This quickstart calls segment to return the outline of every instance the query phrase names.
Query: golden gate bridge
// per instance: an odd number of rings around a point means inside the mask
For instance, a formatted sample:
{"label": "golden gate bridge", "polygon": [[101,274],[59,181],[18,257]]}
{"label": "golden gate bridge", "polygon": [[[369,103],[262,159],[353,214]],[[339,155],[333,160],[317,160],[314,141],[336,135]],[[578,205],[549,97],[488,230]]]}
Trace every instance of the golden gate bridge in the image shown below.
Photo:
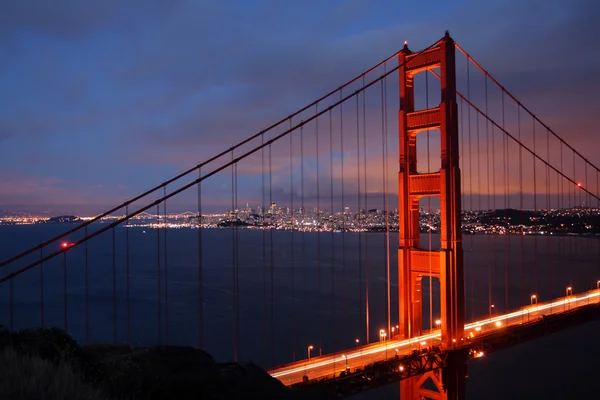
{"label": "golden gate bridge", "polygon": [[[598,230],[599,169],[536,116],[447,34],[442,39],[415,53],[408,46],[315,101],[257,133],[139,195],[67,231],[1,262],[1,322],[12,329],[34,326],[59,326],[86,343],[92,342],[101,318],[95,315],[94,277],[102,276],[103,301],[110,302],[110,315],[101,315],[103,327],[109,324],[113,343],[136,344],[143,332],[146,341],[172,345],[181,331],[194,331],[194,345],[211,353],[230,344],[229,359],[256,358],[276,378],[288,385],[330,384],[339,396],[399,379],[402,398],[464,398],[467,359],[596,317],[600,301],[600,243],[597,234],[584,239],[567,234]],[[183,260],[172,251],[178,236],[166,229],[156,229],[140,251],[134,231],[118,229],[137,216],[164,216],[176,202],[194,202],[197,210],[176,215],[198,221],[193,244],[195,260]],[[262,205],[254,217],[259,231],[251,244],[237,223],[227,228],[215,248],[201,222],[208,204],[220,204],[237,211],[241,200]],[[383,232],[348,232],[353,223],[367,225],[369,209],[383,210]],[[286,204],[289,230],[284,236],[274,233],[275,204]],[[22,285],[35,286],[35,314],[20,312]],[[489,229],[465,231],[465,213],[484,218]],[[139,289],[136,264],[143,264],[154,289]],[[173,302],[194,302],[194,309],[183,316],[173,312]],[[212,281],[215,268],[227,269],[228,283]],[[176,287],[185,283],[193,295],[173,299]],[[306,223],[330,227],[309,235],[300,228]],[[194,282],[174,278],[184,266],[194,274]],[[132,305],[137,290],[144,290],[145,309]],[[155,321],[136,328],[139,313]],[[213,308],[227,305],[227,316],[218,318]],[[217,285],[228,297],[208,296]],[[48,321],[49,308],[63,320]],[[110,215],[114,221],[100,225],[93,224]],[[261,288],[254,292],[243,286],[253,282]],[[317,302],[301,297],[311,290]],[[558,222],[550,228],[548,214]],[[422,232],[423,214],[428,228]],[[398,224],[397,234],[389,227]]]}

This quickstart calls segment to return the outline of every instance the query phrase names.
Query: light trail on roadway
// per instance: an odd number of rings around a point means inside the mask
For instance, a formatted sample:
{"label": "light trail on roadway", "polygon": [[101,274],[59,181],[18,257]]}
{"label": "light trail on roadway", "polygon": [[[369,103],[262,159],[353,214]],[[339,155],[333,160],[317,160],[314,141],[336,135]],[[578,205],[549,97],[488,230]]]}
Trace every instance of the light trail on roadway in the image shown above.
{"label": "light trail on roadway", "polygon": [[[402,357],[416,350],[440,344],[441,331],[437,329],[418,337],[403,340],[389,339],[328,355],[319,356],[276,367],[269,373],[286,385],[291,385],[302,381],[304,374],[311,380],[337,376],[344,370],[354,370],[378,361],[383,361],[396,356]],[[476,321],[465,325],[465,337],[475,338],[481,334],[499,330],[505,327],[525,323],[545,315],[557,314],[591,304],[600,302],[600,290],[597,289],[544,302],[536,303],[516,310],[512,312]]]}

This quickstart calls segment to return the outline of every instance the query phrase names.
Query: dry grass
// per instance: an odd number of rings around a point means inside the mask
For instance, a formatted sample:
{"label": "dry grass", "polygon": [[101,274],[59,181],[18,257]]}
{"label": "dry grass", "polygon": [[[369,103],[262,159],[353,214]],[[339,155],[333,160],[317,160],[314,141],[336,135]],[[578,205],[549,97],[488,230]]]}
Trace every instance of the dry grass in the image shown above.
{"label": "dry grass", "polygon": [[0,399],[29,400],[69,400],[82,399],[97,400],[106,399],[100,392],[86,385],[68,364],[63,363],[55,364],[35,356],[20,354],[12,348],[7,347],[0,351]]}

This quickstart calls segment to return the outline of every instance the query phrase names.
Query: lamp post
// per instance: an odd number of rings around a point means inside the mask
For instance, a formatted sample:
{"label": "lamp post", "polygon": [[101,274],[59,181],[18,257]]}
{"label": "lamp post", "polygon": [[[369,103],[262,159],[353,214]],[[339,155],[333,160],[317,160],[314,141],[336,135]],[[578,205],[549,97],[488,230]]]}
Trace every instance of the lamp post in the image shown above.
{"label": "lamp post", "polygon": [[490,316],[489,314],[490,319],[493,315],[493,311],[495,307],[495,305],[493,304],[491,304],[489,310]]}
{"label": "lamp post", "polygon": [[308,361],[310,361],[311,351],[314,348],[312,347],[314,346],[310,345],[307,347]]}
{"label": "lamp post", "polygon": [[537,300],[537,296],[536,294],[532,294],[530,300],[531,300],[530,305],[533,305],[535,301],[536,306],[538,302]]}
{"label": "lamp post", "polygon": [[356,349],[358,349],[359,340],[357,337],[355,340],[356,345]]}
{"label": "lamp post", "polygon": [[566,294],[568,306],[568,309],[570,309],[570,302],[568,298],[571,294],[572,296],[572,287],[570,286],[566,288]]}

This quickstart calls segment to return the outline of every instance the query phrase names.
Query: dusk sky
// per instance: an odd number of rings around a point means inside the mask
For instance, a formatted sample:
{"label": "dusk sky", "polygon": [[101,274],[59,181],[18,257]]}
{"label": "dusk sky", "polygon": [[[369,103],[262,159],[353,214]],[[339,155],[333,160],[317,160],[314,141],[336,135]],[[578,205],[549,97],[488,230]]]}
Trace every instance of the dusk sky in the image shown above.
{"label": "dusk sky", "polygon": [[96,213],[161,182],[271,124],[355,76],[401,48],[405,39],[415,51],[431,44],[449,30],[455,40],[546,123],[594,163],[599,166],[600,52],[598,47],[600,2],[593,0],[471,0],[411,2],[394,0],[298,1],[146,1],[20,0],[3,3],[0,11],[0,209]]}

